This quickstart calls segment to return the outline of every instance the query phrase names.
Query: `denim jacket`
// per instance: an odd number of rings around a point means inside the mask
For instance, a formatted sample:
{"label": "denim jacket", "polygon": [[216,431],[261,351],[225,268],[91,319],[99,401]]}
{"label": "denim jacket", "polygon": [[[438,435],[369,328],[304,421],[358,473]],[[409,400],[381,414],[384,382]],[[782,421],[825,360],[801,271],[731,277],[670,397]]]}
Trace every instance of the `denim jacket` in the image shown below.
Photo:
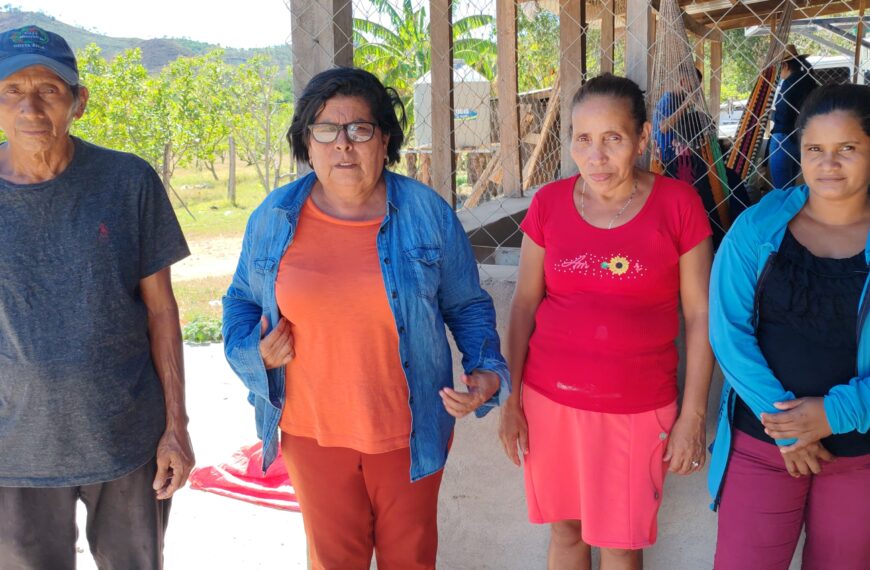
{"label": "denim jacket", "polygon": [[[708,478],[709,490],[713,498],[712,509],[718,508],[722,485],[731,451],[731,435],[736,394],[740,396],[758,418],[762,412],[776,413],[775,402],[796,399],[792,392],[786,391],[767,365],[755,335],[758,313],[758,294],[781,244],[789,221],[802,209],[808,198],[808,189],[805,185],[771,192],[737,219],[723,241],[714,261],[711,279],[709,328],[711,345],[725,377],[720,405],[717,433],[712,448],[712,455]],[[870,305],[867,298],[869,278],[864,285],[859,306],[854,308],[859,316],[856,333],[858,338],[857,375],[847,384],[834,386],[823,399],[826,416],[834,435],[856,431],[866,433],[870,428],[870,324],[866,318]],[[870,241],[865,247],[865,259],[870,265]],[[789,445],[796,440],[777,440],[778,445]]]}
{"label": "denim jacket", "polygon": [[[400,340],[398,348],[408,385],[412,422],[410,440],[412,482],[443,469],[455,419],[445,411],[439,395],[440,388],[453,386],[451,353],[444,325],[450,329],[462,357],[462,366],[467,374],[476,369],[493,371],[500,377],[500,388],[494,397],[477,411],[479,417],[507,398],[511,385],[496,330],[493,301],[480,285],[476,262],[466,235],[452,208],[429,187],[406,177],[386,171],[387,208],[376,239],[381,271]],[[263,471],[276,459],[278,441],[277,434],[285,396],[285,367],[266,370],[259,352],[261,315],[267,317],[270,331],[280,320],[274,285],[283,253],[291,246],[301,209],[316,179],[312,173],[272,192],[251,215],[244,238],[241,255],[231,286],[223,299],[223,333],[227,360],[250,392],[248,400],[254,405],[258,437],[263,441]]]}

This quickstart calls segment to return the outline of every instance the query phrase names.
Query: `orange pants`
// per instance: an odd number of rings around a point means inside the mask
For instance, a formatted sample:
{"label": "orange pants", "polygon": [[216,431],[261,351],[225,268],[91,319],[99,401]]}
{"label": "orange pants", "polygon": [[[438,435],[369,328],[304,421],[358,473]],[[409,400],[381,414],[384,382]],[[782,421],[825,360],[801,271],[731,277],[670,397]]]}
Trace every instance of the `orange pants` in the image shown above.
{"label": "orange pants", "polygon": [[410,452],[408,448],[380,454],[365,454],[348,448],[319,446],[314,439],[294,436],[282,432],[282,454],[300,505],[307,539],[312,570],[369,570],[374,550],[379,570],[435,569],[437,548],[437,501],[443,470],[413,483],[409,482]]}

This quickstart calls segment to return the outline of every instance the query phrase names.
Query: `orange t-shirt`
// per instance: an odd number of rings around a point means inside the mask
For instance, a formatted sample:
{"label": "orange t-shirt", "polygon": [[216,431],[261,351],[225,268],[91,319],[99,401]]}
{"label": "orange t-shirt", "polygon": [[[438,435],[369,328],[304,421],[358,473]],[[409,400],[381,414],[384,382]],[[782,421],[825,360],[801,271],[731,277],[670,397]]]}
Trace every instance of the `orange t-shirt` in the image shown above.
{"label": "orange t-shirt", "polygon": [[280,313],[291,323],[296,356],[286,367],[286,399],[280,423],[281,430],[292,435],[314,438],[322,446],[346,447],[365,453],[382,453],[408,447],[411,427],[408,387],[399,356],[399,338],[381,273],[376,241],[381,219],[358,222],[334,218],[319,210],[309,197],[302,209],[293,242],[281,260],[275,287]]}

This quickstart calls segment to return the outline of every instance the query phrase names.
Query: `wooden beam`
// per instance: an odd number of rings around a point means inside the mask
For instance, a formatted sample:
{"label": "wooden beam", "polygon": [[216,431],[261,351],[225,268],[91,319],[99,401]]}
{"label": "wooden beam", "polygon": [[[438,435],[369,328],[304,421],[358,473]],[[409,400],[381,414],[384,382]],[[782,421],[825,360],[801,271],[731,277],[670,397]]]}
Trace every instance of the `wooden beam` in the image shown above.
{"label": "wooden beam", "polygon": [[[576,166],[571,156],[571,103],[574,93],[580,88],[584,79],[586,51],[585,35],[582,8],[587,0],[560,0],[559,22],[560,26],[560,54],[559,89],[561,96],[558,104],[560,120],[561,176],[564,177],[576,172]],[[554,84],[554,91],[551,97],[556,95]]]}
{"label": "wooden beam", "polygon": [[647,90],[649,86],[649,65],[650,49],[652,42],[650,31],[650,4],[645,0],[626,0],[626,46],[625,55],[626,77],[636,82],[642,90]]}
{"label": "wooden beam", "polygon": [[453,47],[452,0],[430,0],[431,72],[431,93],[432,149],[431,172],[432,186],[448,203],[455,206],[455,179],[456,161],[454,151],[454,120]]}
{"label": "wooden beam", "polygon": [[615,16],[616,4],[615,0],[602,0],[600,39],[600,73],[613,73],[613,68],[615,37]]}
{"label": "wooden beam", "polygon": [[704,70],[705,55],[705,41],[703,37],[693,36],[694,44],[693,48],[694,62],[695,67],[699,69]]}
{"label": "wooden beam", "polygon": [[353,62],[352,17],[351,3],[346,0],[290,0],[294,87],[296,98],[300,96],[311,78],[318,73],[336,66],[351,66]]}
{"label": "wooden beam", "polygon": [[[695,14],[695,17],[703,24],[711,24],[723,30],[748,27],[754,25],[760,25],[772,14],[782,10],[782,0],[766,0],[768,1],[746,5],[738,3],[728,9],[718,10]],[[847,12],[857,10],[860,0],[842,1],[811,4],[795,5],[793,16],[794,20]]]}
{"label": "wooden beam", "polygon": [[866,6],[866,0],[861,0],[860,4],[858,25],[857,26],[855,47],[854,62],[854,68],[852,82],[857,84],[859,75],[861,72],[861,57],[863,44],[862,43],[864,36],[864,18]]}
{"label": "wooden beam", "polygon": [[721,94],[722,54],[722,42],[710,42],[711,65],[710,74],[710,89],[708,98],[711,116],[714,122],[718,123],[720,114]]}
{"label": "wooden beam", "polygon": [[503,174],[501,183],[506,197],[518,197],[522,195],[522,184],[520,163],[517,62],[517,17],[515,0],[496,0],[496,18],[498,47],[497,64],[497,84],[499,125],[500,159]]}
{"label": "wooden beam", "polygon": [[[709,27],[699,22],[692,16],[683,11],[682,17],[684,26],[686,30],[700,37],[721,37],[721,33],[714,27]],[[651,0],[650,4],[657,13],[659,10],[660,0]]]}
{"label": "wooden beam", "polygon": [[[290,0],[294,95],[297,101],[312,78],[318,73],[337,66],[353,66],[352,15],[352,4],[346,0]],[[311,169],[308,164],[298,163],[297,170],[300,175],[307,172]]]}
{"label": "wooden beam", "polygon": [[[523,172],[523,190],[528,189],[535,178],[536,171],[539,167],[547,141],[558,117],[560,113],[560,102],[568,99],[561,96],[561,78],[557,76],[554,83],[547,106],[540,132],[534,142],[535,146],[526,163]],[[562,147],[569,146],[568,158],[571,162],[572,167],[574,164],[570,154],[570,139],[568,139],[568,145],[562,143]],[[525,136],[524,140],[525,142],[529,134]],[[566,168],[563,163],[562,169]],[[563,151],[563,161],[565,154]],[[566,177],[563,172],[562,177]]]}

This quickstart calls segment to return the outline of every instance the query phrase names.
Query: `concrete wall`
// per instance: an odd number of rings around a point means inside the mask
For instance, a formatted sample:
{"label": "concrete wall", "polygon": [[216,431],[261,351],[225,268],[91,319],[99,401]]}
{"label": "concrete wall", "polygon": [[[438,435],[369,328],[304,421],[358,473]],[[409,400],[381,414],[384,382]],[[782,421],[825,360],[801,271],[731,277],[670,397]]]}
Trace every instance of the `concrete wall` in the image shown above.
{"label": "concrete wall", "polygon": [[[546,568],[547,526],[530,524],[527,520],[522,469],[515,466],[505,457],[497,435],[498,410],[481,419],[466,417],[458,422],[453,447],[446,468],[440,500],[439,524],[440,532],[439,568],[454,570],[478,569],[519,570]],[[711,568],[716,536],[716,514],[709,510],[705,471],[689,477],[669,476],[666,481],[663,505],[659,515],[659,535],[657,545],[645,551],[645,568],[655,570],[698,570]],[[484,267],[482,284],[495,300],[500,335],[504,343],[510,300],[515,286],[511,279],[515,269]],[[712,439],[721,388],[721,373],[716,369],[708,407],[708,442]],[[455,374],[460,375],[459,358],[454,348]],[[681,359],[684,351],[680,338]]]}

